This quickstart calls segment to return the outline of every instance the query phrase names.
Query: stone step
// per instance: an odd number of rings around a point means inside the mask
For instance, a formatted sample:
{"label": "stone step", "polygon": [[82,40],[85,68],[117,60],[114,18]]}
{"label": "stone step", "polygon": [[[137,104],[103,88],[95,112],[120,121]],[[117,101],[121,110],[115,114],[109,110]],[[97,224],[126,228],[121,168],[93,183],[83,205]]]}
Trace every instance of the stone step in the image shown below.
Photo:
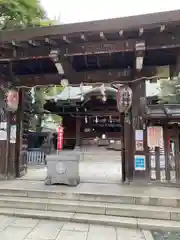
{"label": "stone step", "polygon": [[49,199],[74,200],[93,202],[99,202],[103,203],[106,202],[110,203],[138,205],[170,207],[179,207],[180,209],[180,195],[179,198],[175,197],[163,197],[147,196],[131,194],[122,195],[116,194],[104,194],[98,193],[82,192],[78,192],[60,191],[59,188],[56,192],[52,187],[49,191],[47,190],[34,190],[16,189],[12,188],[14,189],[0,189],[0,196],[8,196],[25,197],[36,198],[45,199]]}
{"label": "stone step", "polygon": [[69,213],[65,212],[36,210],[21,209],[13,208],[0,208],[0,215],[6,215],[10,216],[23,217],[40,219],[44,219],[62,221],[74,222],[78,223],[97,224],[101,224],[111,226],[122,227],[133,228],[137,228],[147,230],[152,230],[173,231],[179,231],[180,227],[180,222],[163,220],[144,219],[138,218],[121,217],[111,216],[102,215],[88,214],[73,213],[69,212]]}
{"label": "stone step", "polygon": [[169,220],[180,221],[180,208],[165,207],[147,206],[139,205],[123,204],[95,202],[81,201],[58,200],[54,199],[43,199],[23,197],[5,197],[0,196],[0,208],[14,208],[15,205],[17,209],[29,209],[49,211],[70,212],[74,213],[92,214],[96,214],[110,216],[130,217],[137,218],[157,219],[164,220]]}

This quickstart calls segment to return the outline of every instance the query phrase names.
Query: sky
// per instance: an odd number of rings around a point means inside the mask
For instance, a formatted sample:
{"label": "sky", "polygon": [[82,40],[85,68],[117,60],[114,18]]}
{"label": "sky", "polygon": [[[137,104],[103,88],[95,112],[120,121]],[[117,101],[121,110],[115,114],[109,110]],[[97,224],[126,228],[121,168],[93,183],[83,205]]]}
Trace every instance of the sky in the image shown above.
{"label": "sky", "polygon": [[158,1],[152,0],[148,1],[144,0],[124,0],[126,1],[118,0],[61,0],[40,0],[43,6],[47,12],[49,18],[53,19],[55,18],[59,18],[61,23],[69,23],[87,21],[112,18],[127,16],[156,12],[180,9],[180,0],[156,0]]}

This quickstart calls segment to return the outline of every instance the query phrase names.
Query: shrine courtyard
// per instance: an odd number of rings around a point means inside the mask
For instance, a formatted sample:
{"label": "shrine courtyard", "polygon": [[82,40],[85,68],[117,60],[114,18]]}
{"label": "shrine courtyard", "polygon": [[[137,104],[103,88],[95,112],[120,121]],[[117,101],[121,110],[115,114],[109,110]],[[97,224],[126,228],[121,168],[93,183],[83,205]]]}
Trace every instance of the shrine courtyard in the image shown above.
{"label": "shrine courtyard", "polygon": [[[116,183],[120,184],[121,182],[121,155],[119,151],[103,150],[105,149],[101,150],[97,148],[93,148],[87,152],[82,151],[81,155],[81,159],[79,163],[80,181],[81,182],[107,183]],[[47,169],[45,165],[41,165],[29,165],[27,174],[20,179],[24,180],[39,180],[44,181],[47,175]]]}

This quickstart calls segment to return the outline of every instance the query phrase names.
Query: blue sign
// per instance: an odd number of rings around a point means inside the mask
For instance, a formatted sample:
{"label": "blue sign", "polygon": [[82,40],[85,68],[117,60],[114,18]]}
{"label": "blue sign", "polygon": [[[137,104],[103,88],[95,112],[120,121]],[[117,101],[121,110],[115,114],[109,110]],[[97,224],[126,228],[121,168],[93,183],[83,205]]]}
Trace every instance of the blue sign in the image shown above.
{"label": "blue sign", "polygon": [[138,171],[146,170],[146,160],[145,155],[135,155],[135,170],[140,170]]}

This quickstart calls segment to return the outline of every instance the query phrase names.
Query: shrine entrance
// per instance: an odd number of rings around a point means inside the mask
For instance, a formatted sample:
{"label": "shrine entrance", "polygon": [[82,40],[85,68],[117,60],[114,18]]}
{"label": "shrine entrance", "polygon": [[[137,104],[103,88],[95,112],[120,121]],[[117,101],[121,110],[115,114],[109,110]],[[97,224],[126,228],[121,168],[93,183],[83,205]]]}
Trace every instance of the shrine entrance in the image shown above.
{"label": "shrine entrance", "polygon": [[[63,150],[59,151],[57,149],[57,132],[56,135],[56,142],[54,146],[54,150],[61,154],[61,151],[75,151],[77,148],[80,153],[80,160],[79,164],[80,178],[80,182],[107,183],[111,184],[114,183],[121,183],[122,178],[121,155],[122,128],[123,124],[121,124],[120,115],[117,109],[116,97],[117,89],[110,87],[101,86],[97,87],[85,86],[78,87],[68,86],[64,88],[61,93],[47,98],[44,108],[47,111],[51,114],[56,114],[62,116],[62,123],[64,140],[63,145]],[[28,172],[23,179],[34,180],[44,180],[46,173],[46,167],[40,164],[35,165],[33,161],[28,167]],[[101,91],[104,87],[106,94],[106,98],[103,98]],[[62,114],[62,107],[67,114]],[[73,102],[74,110],[72,108],[72,104]],[[67,99],[66,101],[62,99]],[[81,94],[82,87],[83,89]]]}
{"label": "shrine entrance", "polygon": [[76,132],[77,141],[76,142],[76,146],[79,145],[81,152],[81,158],[82,164],[86,165],[87,167],[85,171],[82,171],[82,181],[88,181],[102,183],[121,183],[122,177],[121,145],[122,137],[122,126],[120,119],[120,115],[117,110],[116,95],[117,90],[114,88],[110,88],[104,87],[104,91],[106,92],[106,96],[104,98],[102,92],[103,86],[101,85],[100,87],[96,87],[84,95],[84,100],[82,106],[85,110],[84,116],[77,115],[77,120],[80,125],[80,132]]}
{"label": "shrine entrance", "polygon": [[[7,116],[6,121],[9,128],[7,132],[6,149],[7,155],[2,161],[2,166],[0,172],[4,177],[19,177],[27,173],[27,140],[30,116],[34,113],[31,108],[32,99],[30,91],[32,87],[37,86],[59,85],[79,88],[83,86],[100,87],[100,99],[105,102],[100,112],[92,110],[99,99],[89,99],[85,100],[84,91],[80,91],[79,96],[84,97],[83,102],[73,101],[67,106],[59,106],[59,112],[65,119],[69,119],[69,126],[73,130],[66,133],[66,140],[76,147],[81,147],[81,143],[89,148],[90,142],[95,141],[98,149],[113,148],[121,141],[122,159],[122,181],[128,183],[136,179],[141,181],[149,177],[149,169],[147,135],[148,120],[147,102],[145,86],[145,81],[155,81],[160,78],[170,78],[178,74],[180,65],[178,28],[180,24],[177,11],[129,17],[82,23],[70,24],[40,28],[33,28],[21,30],[2,31],[0,37],[0,61],[1,85],[5,90],[1,101],[7,100],[7,93],[11,88],[16,89],[19,97],[16,111],[10,111],[6,108]],[[130,91],[126,91],[125,100],[120,93],[116,106],[116,111],[107,111],[107,103],[111,104],[115,100],[109,99],[107,87],[118,89],[122,85],[131,91],[131,104],[127,106],[127,99]],[[16,126],[16,137],[14,155],[10,155],[11,148],[10,139],[11,126],[13,118]],[[118,123],[111,128],[111,124],[117,118],[120,123],[120,129],[113,132],[110,131],[116,128]],[[123,103],[127,110],[121,112],[121,107]],[[67,102],[67,98],[63,98],[63,103]],[[167,23],[167,15],[171,21]],[[165,66],[168,71],[164,71]],[[68,120],[64,120],[65,125]]]}

